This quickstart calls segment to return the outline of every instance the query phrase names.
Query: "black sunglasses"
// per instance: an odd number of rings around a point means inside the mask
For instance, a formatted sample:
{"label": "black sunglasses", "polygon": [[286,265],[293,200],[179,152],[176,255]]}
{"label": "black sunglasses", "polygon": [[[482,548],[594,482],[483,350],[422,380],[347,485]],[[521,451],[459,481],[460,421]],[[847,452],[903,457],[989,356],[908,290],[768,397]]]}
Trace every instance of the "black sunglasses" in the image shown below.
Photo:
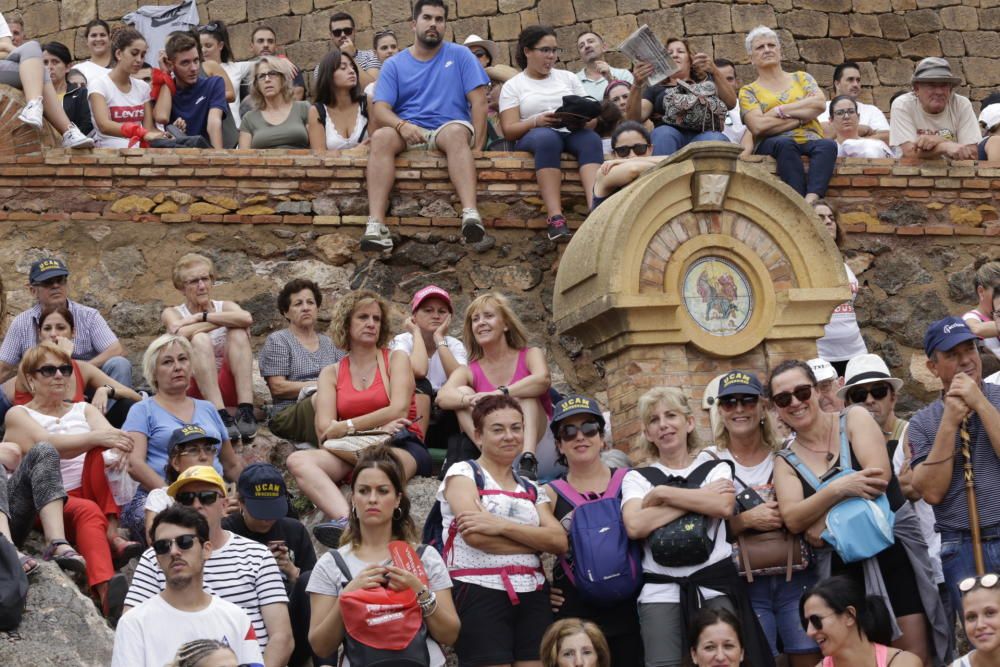
{"label": "black sunglasses", "polygon": [[354,27],[347,27],[345,28],[332,28],[330,31],[333,36],[338,38],[342,36],[352,36],[354,31]]}
{"label": "black sunglasses", "polygon": [[41,281],[32,283],[32,286],[37,287],[51,288],[53,287],[65,285],[67,282],[67,276],[60,276]]}
{"label": "black sunglasses", "polygon": [[595,421],[586,421],[579,426],[571,425],[567,425],[561,428],[558,434],[560,441],[569,441],[575,439],[578,434],[582,432],[585,437],[593,437],[599,434],[601,430],[599,423]]}
{"label": "black sunglasses", "polygon": [[60,365],[44,365],[32,371],[46,378],[50,378],[54,377],[57,371],[65,378],[73,374],[73,366],[70,364],[64,364]]}
{"label": "black sunglasses", "polygon": [[194,534],[185,534],[172,538],[166,538],[153,541],[152,545],[154,552],[158,555],[165,555],[169,553],[173,544],[176,543],[179,549],[183,551],[187,551],[193,546],[197,536]]}
{"label": "black sunglasses", "polygon": [[716,399],[719,407],[719,408],[729,412],[736,409],[737,405],[741,405],[746,408],[751,408],[756,406],[759,401],[759,396],[753,395],[732,395]]}
{"label": "black sunglasses", "polygon": [[803,403],[809,400],[812,397],[813,385],[806,385],[796,386],[791,392],[784,392],[774,395],[771,399],[776,406],[780,408],[786,408],[792,403],[792,397]]}
{"label": "black sunglasses", "polygon": [[201,491],[197,492],[187,491],[182,491],[175,494],[175,500],[182,505],[187,506],[191,506],[197,497],[202,506],[209,506],[215,503],[222,494],[218,491]]}
{"label": "black sunglasses", "polygon": [[870,394],[875,400],[883,400],[889,393],[890,389],[890,385],[883,383],[879,383],[873,385],[859,386],[852,388],[848,391],[847,396],[852,404],[857,404],[864,403]]}
{"label": "black sunglasses", "polygon": [[630,151],[635,153],[637,156],[641,156],[645,155],[649,147],[649,143],[637,143],[639,144],[627,145],[618,145],[613,148],[614,153],[619,157],[627,157]]}
{"label": "black sunglasses", "polygon": [[813,614],[806,617],[800,618],[804,632],[808,630],[809,625],[811,625],[818,631],[823,631],[823,620],[837,614],[834,613],[823,616],[817,614]]}

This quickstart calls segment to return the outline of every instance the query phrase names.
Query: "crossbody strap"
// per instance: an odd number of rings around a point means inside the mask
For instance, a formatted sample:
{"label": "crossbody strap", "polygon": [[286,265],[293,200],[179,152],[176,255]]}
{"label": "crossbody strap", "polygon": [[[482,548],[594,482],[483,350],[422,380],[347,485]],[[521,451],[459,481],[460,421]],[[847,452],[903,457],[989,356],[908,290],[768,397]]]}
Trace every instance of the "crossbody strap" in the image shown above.
{"label": "crossbody strap", "polygon": [[377,355],[376,353],[378,369],[381,376],[382,382],[387,398],[391,404],[391,399],[389,383],[389,375],[387,370],[385,358],[386,354],[381,350],[377,350]]}

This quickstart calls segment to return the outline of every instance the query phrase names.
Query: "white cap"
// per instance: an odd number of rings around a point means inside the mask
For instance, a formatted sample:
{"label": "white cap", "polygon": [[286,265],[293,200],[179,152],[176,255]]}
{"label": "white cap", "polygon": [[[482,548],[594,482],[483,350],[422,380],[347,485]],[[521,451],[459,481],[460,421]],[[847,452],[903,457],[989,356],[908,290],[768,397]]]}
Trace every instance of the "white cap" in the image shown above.
{"label": "white cap", "polygon": [[993,130],[1000,122],[1000,103],[994,103],[983,108],[979,116],[979,121],[985,128],[988,132]]}
{"label": "white cap", "polygon": [[827,361],[821,358],[816,358],[808,361],[807,363],[812,370],[817,382],[822,382],[826,380],[838,378],[837,373],[833,366]]}

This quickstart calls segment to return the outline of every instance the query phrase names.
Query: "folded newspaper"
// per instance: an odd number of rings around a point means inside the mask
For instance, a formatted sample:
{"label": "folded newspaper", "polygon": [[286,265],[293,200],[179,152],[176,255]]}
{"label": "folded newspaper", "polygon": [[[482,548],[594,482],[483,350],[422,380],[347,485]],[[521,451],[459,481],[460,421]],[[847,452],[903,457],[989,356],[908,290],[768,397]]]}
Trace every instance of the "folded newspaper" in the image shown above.
{"label": "folded newspaper", "polygon": [[668,78],[679,69],[674,61],[665,48],[656,37],[647,24],[643,24],[617,47],[617,51],[624,53],[635,63],[640,61],[652,64],[654,68],[653,73],[648,79],[649,85],[655,85]]}

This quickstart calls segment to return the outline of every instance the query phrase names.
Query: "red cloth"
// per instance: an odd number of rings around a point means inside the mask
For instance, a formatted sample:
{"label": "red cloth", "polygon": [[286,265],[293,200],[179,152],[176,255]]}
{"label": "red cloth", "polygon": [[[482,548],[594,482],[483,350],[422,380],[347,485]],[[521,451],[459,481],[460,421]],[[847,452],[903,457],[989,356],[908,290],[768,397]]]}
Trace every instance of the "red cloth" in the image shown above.
{"label": "red cloth", "polygon": [[341,594],[338,600],[346,632],[356,640],[373,648],[392,651],[404,650],[414,640],[424,620],[413,590],[408,588],[402,591],[396,591],[380,586],[373,589],[362,589]]}
{"label": "red cloth", "polygon": [[[350,359],[347,355],[340,361],[336,386],[336,407],[338,420],[352,419],[371,413],[388,406],[390,402],[383,384],[381,374],[376,367],[374,382],[366,389],[361,392],[354,388],[350,373]],[[408,420],[415,421],[417,414],[416,405],[411,395],[410,405],[407,416]],[[415,423],[407,427],[423,441],[423,432],[419,424]],[[389,367],[389,350],[379,350],[384,356],[387,374]]]}
{"label": "red cloth", "polygon": [[108,485],[103,458],[104,448],[95,447],[88,452],[85,458],[81,486],[68,492],[69,497],[64,507],[64,521],[68,539],[87,562],[88,581],[91,586],[107,581],[115,574],[107,535],[108,523],[107,515],[118,516],[119,508]]}
{"label": "red cloth", "polygon": [[[235,379],[230,369],[228,359],[224,358],[221,366],[218,371],[217,380],[220,392],[225,406],[230,407],[238,406],[238,402]],[[194,377],[192,376],[191,382],[188,390],[187,395],[193,398],[205,400]]]}
{"label": "red cloth", "polygon": [[[84,393],[84,381],[78,364],[76,360],[71,360],[76,387],[76,391],[71,400],[72,403],[84,402],[86,399]],[[14,405],[24,405],[30,402],[33,398],[33,394],[27,391],[15,390]]]}

